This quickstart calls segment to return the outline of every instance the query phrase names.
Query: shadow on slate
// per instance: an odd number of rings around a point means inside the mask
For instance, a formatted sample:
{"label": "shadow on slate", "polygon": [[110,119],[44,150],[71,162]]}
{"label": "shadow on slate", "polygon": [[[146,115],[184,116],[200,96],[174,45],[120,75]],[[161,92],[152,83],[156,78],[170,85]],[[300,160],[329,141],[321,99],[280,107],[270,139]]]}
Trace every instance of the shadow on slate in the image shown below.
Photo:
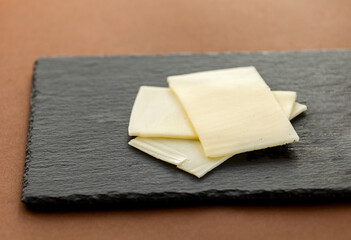
{"label": "shadow on slate", "polygon": [[[31,208],[52,210],[61,209],[131,208],[188,205],[260,203],[312,203],[349,201],[351,197],[351,103],[351,50],[331,51],[269,52],[257,53],[193,54],[179,54],[147,56],[65,57],[40,59],[35,63],[22,196],[22,201]],[[127,132],[129,118],[135,97],[140,86],[145,85],[167,87],[166,76],[215,69],[238,67],[254,65],[272,90],[290,90],[298,92],[298,101],[308,105],[307,113],[291,121],[300,137],[300,142],[274,148],[237,155],[200,179],[197,178],[131,147],[127,144],[130,139]]]}

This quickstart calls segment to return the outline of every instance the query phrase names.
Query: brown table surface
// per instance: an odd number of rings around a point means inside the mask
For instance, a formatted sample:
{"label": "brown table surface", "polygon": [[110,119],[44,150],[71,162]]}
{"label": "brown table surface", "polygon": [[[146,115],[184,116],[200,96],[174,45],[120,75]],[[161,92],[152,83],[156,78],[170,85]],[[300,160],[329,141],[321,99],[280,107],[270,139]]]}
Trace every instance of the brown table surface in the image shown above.
{"label": "brown table surface", "polygon": [[25,151],[32,68],[34,60],[40,56],[124,54],[136,53],[145,54],[154,54],[176,52],[208,52],[319,49],[351,48],[351,1],[347,0],[250,0],[136,0],[70,0],[38,1],[0,0],[0,239],[180,239],[283,239],[351,239],[351,204],[340,204],[309,206],[218,206],[138,210],[131,210],[61,213],[41,213],[28,211],[20,200]]}

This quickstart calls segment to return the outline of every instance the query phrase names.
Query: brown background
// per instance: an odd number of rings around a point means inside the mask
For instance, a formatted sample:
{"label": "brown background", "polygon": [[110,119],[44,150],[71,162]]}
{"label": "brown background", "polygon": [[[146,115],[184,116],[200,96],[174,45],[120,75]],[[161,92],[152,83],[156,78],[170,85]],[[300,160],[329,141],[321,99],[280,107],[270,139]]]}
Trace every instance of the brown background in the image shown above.
{"label": "brown background", "polygon": [[218,206],[149,210],[134,210],[69,213],[39,213],[28,211],[20,201],[21,184],[24,162],[32,67],[34,60],[41,56],[64,55],[81,55],[122,54],[136,53],[147,54],[178,52],[241,51],[315,49],[351,48],[351,1],[347,0],[275,0],[212,0],[108,0],[80,0],[30,1],[0,0],[0,239],[142,239],[234,239],[263,239],[351,239],[351,204],[312,206]]}

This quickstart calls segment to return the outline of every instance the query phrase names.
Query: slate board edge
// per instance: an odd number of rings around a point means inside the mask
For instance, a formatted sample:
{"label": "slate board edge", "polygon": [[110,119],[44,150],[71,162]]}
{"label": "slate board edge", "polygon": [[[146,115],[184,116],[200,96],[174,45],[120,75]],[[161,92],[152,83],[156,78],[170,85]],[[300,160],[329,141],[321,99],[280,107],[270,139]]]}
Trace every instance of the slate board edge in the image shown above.
{"label": "slate board edge", "polygon": [[36,66],[40,60],[48,59],[65,58],[92,58],[90,57],[99,58],[103,58],[126,57],[143,57],[143,56],[147,57],[170,56],[176,56],[199,55],[212,55],[214,56],[219,55],[242,54],[274,54],[299,53],[304,52],[308,53],[339,52],[351,51],[351,48],[341,48],[339,49],[309,49],[297,50],[275,51],[268,50],[266,51],[237,51],[215,52],[203,52],[205,53],[197,52],[172,52],[168,53],[146,54],[139,53],[129,54],[121,54],[107,55],[109,54],[103,55],[73,55],[69,56],[63,55],[57,55],[45,56],[37,58],[34,63],[34,72],[35,70]]}
{"label": "slate board edge", "polygon": [[[216,190],[212,190],[201,192],[194,192],[190,193],[184,192],[168,192],[143,194],[137,193],[122,193],[114,192],[106,194],[90,195],[81,195],[77,194],[73,195],[56,197],[54,196],[31,196],[25,193],[28,185],[28,172],[31,162],[31,133],[34,121],[36,96],[38,92],[35,87],[36,79],[36,69],[38,64],[41,59],[60,58],[86,58],[95,57],[100,58],[116,57],[116,55],[102,55],[100,56],[63,56],[43,57],[36,60],[33,69],[32,87],[31,96],[27,140],[23,179],[22,196],[21,200],[29,207],[34,208],[40,207],[45,209],[47,207],[53,210],[53,205],[59,208],[62,206],[65,210],[69,206],[101,206],[105,205],[108,206],[114,205],[118,207],[124,207],[135,206],[135,202],[143,206],[152,206],[152,204],[158,205],[164,203],[168,206],[170,204],[181,205],[197,201],[200,201],[205,204],[210,203],[239,203],[247,201],[255,203],[269,203],[271,200],[276,203],[285,202],[283,203],[316,202],[342,202],[351,200],[351,188],[335,189],[324,188],[320,189],[299,189],[287,190],[254,191],[236,190],[233,189],[220,191]],[[178,53],[147,55],[138,54],[124,55],[117,55],[121,57],[133,56],[138,57],[143,56],[148,57],[186,55],[208,55],[231,54],[237,53],[241,54],[260,53],[267,54],[271,53],[276,54],[282,53],[317,52],[335,52],[350,51],[351,49],[344,49],[330,50],[327,49],[323,50],[282,51],[242,52],[206,53]]]}
{"label": "slate board edge", "polygon": [[287,191],[283,190],[263,191],[223,190],[225,191],[212,190],[194,193],[178,192],[148,193],[150,194],[130,193],[113,193],[93,195],[81,195],[77,194],[63,197],[37,196],[23,196],[22,200],[29,208],[34,209],[50,210],[61,209],[68,210],[72,209],[115,208],[134,208],[193,205],[228,204],[259,204],[263,205],[268,204],[315,204],[326,203],[347,202],[351,200],[351,188],[345,189],[298,189]]}
{"label": "slate board edge", "polygon": [[22,195],[21,199],[24,203],[25,201],[25,194],[26,188],[28,185],[28,172],[30,167],[32,155],[31,152],[32,132],[34,120],[35,104],[35,100],[37,93],[37,91],[35,87],[36,79],[36,70],[38,63],[38,59],[34,64],[33,69],[32,84],[31,95],[30,104],[30,108],[28,124],[27,142],[26,144],[24,169],[23,180],[22,191]]}

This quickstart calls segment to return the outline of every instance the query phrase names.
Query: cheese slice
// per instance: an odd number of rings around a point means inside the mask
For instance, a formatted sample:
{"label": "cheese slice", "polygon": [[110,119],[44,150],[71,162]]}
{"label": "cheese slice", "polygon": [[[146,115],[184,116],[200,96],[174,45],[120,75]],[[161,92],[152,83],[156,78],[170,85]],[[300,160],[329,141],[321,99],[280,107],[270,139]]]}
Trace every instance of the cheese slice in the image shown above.
{"label": "cheese slice", "polygon": [[132,111],[129,124],[129,136],[154,137],[167,137],[171,138],[194,139],[198,138],[189,121],[184,111],[176,98],[169,88],[141,86],[139,90]]}
{"label": "cheese slice", "polygon": [[200,178],[201,177],[219,165],[226,160],[232,156],[227,156],[216,158],[207,158],[204,154],[202,147],[198,140],[172,139],[173,138],[149,138],[137,137],[132,139],[128,144],[163,161],[170,163],[187,172],[196,176]]}
{"label": "cheese slice", "polygon": [[292,112],[293,107],[296,100],[296,92],[290,91],[272,91],[272,93],[282,109],[286,116],[289,118]]}
{"label": "cheese slice", "polygon": [[238,154],[239,153],[287,144],[300,139],[294,129],[271,92],[269,88],[254,67],[243,67],[241,68],[227,69],[168,77],[169,86],[176,95],[187,114],[198,136],[207,157],[218,157]]}
{"label": "cheese slice", "polygon": [[[129,136],[152,137],[163,137],[187,139],[199,139],[193,128],[185,112],[177,99],[173,93],[169,88],[142,86],[139,90],[133,107],[129,125]],[[296,92],[286,91],[271,91],[285,114],[289,117],[295,102],[296,96]]]}
{"label": "cheese slice", "polygon": [[295,102],[293,106],[293,108],[289,118],[289,120],[291,120],[303,112],[307,110],[307,106],[299,103],[297,102]]}
{"label": "cheese slice", "polygon": [[[148,138],[138,137],[130,140],[128,144],[152,156],[156,158],[174,165],[178,165],[185,161],[189,157],[181,152],[177,151],[177,149],[182,150],[184,145],[188,145],[186,144],[193,142],[189,140],[174,139],[170,138]],[[194,149],[192,150],[196,152],[198,150]],[[198,143],[198,141],[193,141]]]}

